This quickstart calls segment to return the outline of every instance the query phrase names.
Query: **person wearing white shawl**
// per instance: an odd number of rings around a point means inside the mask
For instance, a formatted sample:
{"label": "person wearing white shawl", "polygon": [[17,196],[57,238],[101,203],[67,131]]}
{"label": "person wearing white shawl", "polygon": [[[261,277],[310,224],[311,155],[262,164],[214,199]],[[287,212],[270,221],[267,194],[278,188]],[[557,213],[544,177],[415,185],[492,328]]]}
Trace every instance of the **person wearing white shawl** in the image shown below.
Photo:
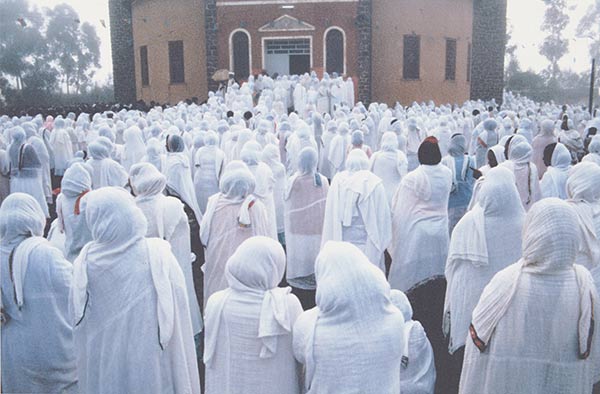
{"label": "person wearing white shawl", "polygon": [[305,373],[304,386],[306,394],[325,394],[329,393],[344,394],[358,393],[365,394],[396,394],[401,391],[400,380],[401,360],[404,347],[404,320],[402,314],[390,301],[390,288],[382,271],[375,267],[357,247],[349,243],[331,241],[324,245],[315,263],[315,272],[317,284],[316,307],[304,312],[298,319],[293,329],[293,346],[295,358],[304,366]]}
{"label": "person wearing white shawl", "polygon": [[587,162],[583,162],[571,168],[566,185],[567,193],[569,198],[567,201],[575,210],[578,214],[579,226],[581,234],[581,242],[577,258],[577,263],[582,265],[589,269],[593,277],[598,289],[600,289],[600,167],[592,163]]}
{"label": "person wearing white shawl", "polygon": [[448,201],[452,183],[452,172],[445,165],[441,164],[441,153],[434,137],[427,137],[419,149],[419,160],[421,165],[402,179],[391,204],[392,218],[392,240],[390,247],[392,263],[389,275],[391,288],[407,291],[421,282],[436,277],[443,276],[449,241],[448,224]]}
{"label": "person wearing white shawl", "polygon": [[589,271],[575,262],[580,242],[579,233],[572,230],[578,227],[577,215],[574,209],[561,199],[549,198],[534,204],[526,216],[523,230],[522,259],[496,274],[485,288],[472,316],[470,338],[467,342],[459,392],[463,394],[480,393],[528,393],[532,394],[591,393],[593,384],[600,378],[600,343],[597,338],[600,322],[594,315],[600,306],[596,289]]}
{"label": "person wearing white shawl", "polygon": [[412,171],[419,166],[418,155],[418,150],[423,140],[427,137],[426,133],[419,128],[416,118],[409,118],[407,122],[407,149],[408,171]]}
{"label": "person wearing white shawl", "polygon": [[583,157],[582,162],[592,162],[600,166],[600,135],[593,137],[592,138],[590,143],[588,146],[588,154]]}
{"label": "person wearing white shawl", "polygon": [[345,170],[345,164],[347,156],[347,151],[350,144],[349,128],[348,124],[344,122],[339,125],[337,129],[337,135],[332,140],[327,154],[328,160],[331,165],[331,180],[338,173]]}
{"label": "person wearing white shawl", "polygon": [[413,312],[412,307],[408,298],[402,291],[392,289],[390,295],[391,303],[401,311],[405,321],[403,332],[404,336],[402,358],[400,373],[401,394],[433,394],[436,380],[436,373],[433,350],[421,323],[413,319]]}
{"label": "person wearing white shawl", "polygon": [[476,197],[477,203],[458,223],[452,235],[445,270],[445,275],[447,283],[444,310],[443,328],[444,334],[449,340],[448,351],[453,357],[448,369],[451,380],[448,389],[457,390],[460,377],[465,345],[472,312],[476,305],[485,286],[496,273],[521,257],[521,233],[524,217],[524,211],[514,181],[514,175],[507,169],[499,167],[490,170],[481,181],[481,186]]}
{"label": "person wearing white shawl", "polygon": [[482,125],[483,131],[477,136],[475,153],[476,157],[476,168],[479,168],[485,165],[486,161],[486,156],[489,149],[490,148],[498,143],[499,138],[498,137],[497,129],[498,125],[496,120],[490,118],[485,120]]}
{"label": "person wearing white shawl", "polygon": [[556,197],[564,200],[567,198],[566,183],[569,170],[571,167],[571,156],[567,148],[562,143],[554,143],[546,146],[544,153],[544,161],[547,161],[547,169],[540,183],[540,187],[543,198]]}
{"label": "person wearing white shawl", "polygon": [[285,254],[281,244],[267,237],[253,237],[244,241],[227,261],[225,272],[228,288],[213,294],[208,301],[206,308],[206,330],[204,360],[206,367],[206,394],[236,394],[241,392],[268,394],[301,394],[300,372],[295,361],[292,348],[292,327],[303,310],[296,296],[290,293],[291,289],[277,287],[283,277],[285,269]]}
{"label": "person wearing white shawl", "polygon": [[91,234],[85,219],[85,196],[91,189],[91,177],[88,171],[83,164],[75,163],[70,166],[65,172],[61,182],[61,192],[58,196],[56,202],[56,210],[58,222],[58,228],[60,232],[65,234],[65,256],[71,263],[75,260],[84,246],[92,239]]}
{"label": "person wearing white shawl", "polygon": [[453,135],[450,139],[448,147],[448,155],[444,157],[442,161],[452,172],[452,186],[449,198],[448,207],[449,232],[451,235],[455,226],[467,210],[470,201],[472,196],[475,180],[473,170],[476,164],[472,158],[465,153],[467,147],[465,138],[461,133]]}
{"label": "person wearing white shawl", "polygon": [[516,135],[509,138],[508,142],[506,143],[505,154],[509,159],[500,165],[512,171],[515,176],[516,183],[521,199],[523,205],[526,211],[536,202],[542,198],[537,168],[531,161],[532,150],[531,145],[527,142],[526,138],[521,135]]}
{"label": "person wearing white shawl", "polygon": [[42,164],[33,146],[29,144],[25,143],[25,133],[21,127],[14,127],[11,131],[12,142],[8,150],[10,162],[10,192],[13,193],[19,192],[28,194],[35,198],[47,218],[50,217],[47,201],[44,191],[41,171],[42,169]]}
{"label": "person wearing white shawl", "polygon": [[110,151],[112,148],[112,143],[106,137],[100,137],[88,145],[89,152],[91,157],[88,164],[93,168],[92,179],[92,189],[96,189],[109,186],[124,187],[127,183],[128,176],[124,168],[117,162],[110,158]]}
{"label": "person wearing white shawl", "polygon": [[398,138],[395,132],[387,131],[381,138],[381,150],[374,153],[371,157],[371,162],[370,166],[371,172],[381,178],[387,199],[390,205],[402,178],[408,173],[408,160],[405,153],[398,148]]}
{"label": "person wearing white shawl", "polygon": [[382,180],[370,171],[368,158],[362,150],[354,150],[348,155],[346,171],[336,174],[328,191],[321,245],[331,240],[349,242],[359,247],[372,263],[385,272],[384,253],[391,240],[391,217],[390,210]]}
{"label": "person wearing white shawl", "polygon": [[544,149],[549,145],[557,142],[557,138],[554,134],[554,122],[550,119],[545,119],[541,124],[540,129],[540,133],[533,139],[532,146],[533,151],[531,160],[536,166],[538,170],[538,175],[541,180],[546,171],[547,167],[543,160],[544,156]]}
{"label": "person wearing white shawl", "polygon": [[279,150],[277,146],[269,143],[261,152],[261,161],[267,165],[272,170],[274,182],[273,189],[273,194],[275,206],[277,231],[279,241],[285,246],[284,206],[284,202],[287,184],[287,176],[285,167],[281,162],[279,155]]}
{"label": "person wearing white shawl", "polygon": [[286,280],[292,286],[299,297],[305,308],[314,306],[314,291],[316,287],[314,275],[314,262],[320,250],[326,202],[329,186],[327,179],[316,171],[317,159],[317,152],[311,148],[305,148],[300,152],[298,166],[299,170],[290,178],[285,198],[285,231],[286,247],[288,258],[286,274]]}
{"label": "person wearing white shawl", "polygon": [[73,157],[72,142],[66,127],[65,120],[61,118],[57,118],[54,123],[54,127],[50,136],[50,141],[54,154],[54,161],[55,167],[54,176],[62,176],[67,167],[69,162]]}
{"label": "person wearing white shawl", "polygon": [[506,159],[504,152],[505,149],[503,145],[495,145],[488,150],[487,155],[487,164],[479,169],[482,175],[484,175],[491,169],[496,167],[500,164],[504,162]]}
{"label": "person wearing white shawl", "polygon": [[150,163],[155,166],[158,170],[162,172],[166,171],[166,155],[164,152],[164,145],[158,139],[154,138],[150,138],[147,143],[146,148],[145,155],[141,158],[140,162],[146,162]]}
{"label": "person wearing white shawl", "polygon": [[219,192],[219,181],[225,166],[225,155],[223,151],[218,148],[218,137],[215,132],[209,131],[204,137],[204,146],[198,149],[195,155],[194,160],[195,171],[194,176],[194,185],[199,207],[203,214],[206,210],[206,207],[209,197]]}
{"label": "person wearing white shawl", "polygon": [[123,135],[124,139],[124,143],[121,158],[121,163],[128,173],[131,167],[131,166],[141,161],[146,152],[146,147],[143,138],[142,131],[136,126],[132,126],[125,130]]}
{"label": "person wearing white shawl", "polygon": [[40,172],[42,179],[42,184],[47,204],[53,204],[52,181],[50,166],[50,157],[46,146],[41,138],[36,136],[33,136],[28,139],[29,144],[34,148],[39,159],[41,164]]}
{"label": "person wearing white shawl", "polygon": [[[167,185],[166,190],[168,195],[176,197],[182,201],[188,208],[188,218],[192,212],[196,218],[191,218],[199,224],[202,218],[202,215],[195,192],[191,171],[190,161],[188,155],[185,151],[185,145],[183,139],[177,135],[171,135],[166,138],[167,156],[167,167],[165,173],[167,180]],[[192,233],[197,229],[191,228]]]}
{"label": "person wearing white shawl", "polygon": [[329,159],[329,152],[332,140],[336,137],[337,133],[337,123],[331,119],[327,124],[324,132],[319,142],[320,144],[319,164],[318,168],[320,173],[324,175],[328,179],[333,179],[332,169],[332,165]]}
{"label": "person wearing white shawl", "polygon": [[192,324],[193,332],[196,335],[202,331],[202,319],[195,289],[192,268],[194,260],[191,249],[190,226],[181,201],[173,197],[168,197],[163,194],[166,184],[166,178],[152,165],[148,163],[140,163],[132,166],[130,172],[130,182],[137,206],[144,214],[147,224],[146,238],[158,238],[168,241],[185,279]]}
{"label": "person wearing white shawl", "polygon": [[0,206],[4,200],[10,193],[10,161],[8,153],[6,150],[0,147]]}
{"label": "person wearing white shawl", "polygon": [[132,196],[122,189],[111,187],[93,191],[87,195],[86,219],[94,240],[84,247],[73,267],[73,281],[69,303],[71,313],[80,392],[89,393],[159,393],[170,392],[200,394],[200,386],[185,279],[167,241],[156,238],[145,238],[147,223],[143,213],[135,204]]}
{"label": "person wearing white shawl", "polygon": [[[267,211],[267,215],[269,226],[269,234],[273,239],[278,240],[277,231],[277,219],[274,196],[275,180],[272,170],[268,165],[259,160],[260,150],[260,146],[254,142],[249,142],[241,151],[240,157],[253,175],[255,180],[255,185],[253,193],[264,205]],[[255,143],[257,146],[253,147]]]}
{"label": "person wearing white shawl", "polygon": [[200,226],[200,236],[205,249],[205,262],[202,269],[204,273],[204,295],[203,299],[205,304],[213,293],[228,288],[225,276],[225,266],[228,259],[243,241],[253,236],[270,236],[270,229],[266,209],[263,203],[252,194],[255,187],[255,181],[254,176],[243,162],[233,161],[226,166],[225,171],[220,181],[220,192],[210,197],[207,205],[207,209]]}
{"label": "person wearing white shawl", "polygon": [[68,312],[68,300],[72,277],[72,266],[57,249],[53,247],[42,237],[46,221],[45,216],[36,200],[28,194],[14,193],[7,197],[0,208],[0,243],[1,325],[2,391],[8,393],[78,393],[76,364],[72,330]]}

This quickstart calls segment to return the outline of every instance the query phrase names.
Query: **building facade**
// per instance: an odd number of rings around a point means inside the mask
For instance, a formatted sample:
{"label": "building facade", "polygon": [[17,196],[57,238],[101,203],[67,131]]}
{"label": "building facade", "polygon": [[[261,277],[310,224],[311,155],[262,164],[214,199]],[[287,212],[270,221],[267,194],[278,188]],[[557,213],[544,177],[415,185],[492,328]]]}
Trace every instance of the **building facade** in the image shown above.
{"label": "building facade", "polygon": [[459,103],[472,98],[501,100],[502,95],[506,21],[506,0],[127,0],[110,0],[113,60],[116,99],[122,101],[141,100],[174,103],[187,98],[198,97],[201,102],[208,91],[216,87],[211,78],[215,70],[226,69],[234,72],[238,81],[263,72],[273,75],[301,74],[314,71],[320,76],[325,72],[349,76],[355,82],[358,99],[368,103],[372,101],[409,104],[413,101],[434,100],[437,104]]}

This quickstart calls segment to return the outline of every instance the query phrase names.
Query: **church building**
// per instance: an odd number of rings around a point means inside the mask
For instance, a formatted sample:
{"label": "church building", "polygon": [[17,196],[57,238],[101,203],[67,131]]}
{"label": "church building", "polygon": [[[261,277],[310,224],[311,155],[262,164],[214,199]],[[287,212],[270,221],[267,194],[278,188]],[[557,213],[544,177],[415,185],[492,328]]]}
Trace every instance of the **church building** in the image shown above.
{"label": "church building", "polygon": [[358,99],[366,103],[378,102],[410,104],[414,101],[433,100],[436,104],[461,103],[469,99],[501,100],[502,96],[506,26],[506,0],[109,0],[115,89],[116,100],[123,102],[140,100],[174,104],[183,99],[197,97],[202,101],[216,86],[211,77],[218,69],[229,69],[239,81],[266,71],[270,76],[298,74],[315,71],[320,77],[325,72],[352,77]]}

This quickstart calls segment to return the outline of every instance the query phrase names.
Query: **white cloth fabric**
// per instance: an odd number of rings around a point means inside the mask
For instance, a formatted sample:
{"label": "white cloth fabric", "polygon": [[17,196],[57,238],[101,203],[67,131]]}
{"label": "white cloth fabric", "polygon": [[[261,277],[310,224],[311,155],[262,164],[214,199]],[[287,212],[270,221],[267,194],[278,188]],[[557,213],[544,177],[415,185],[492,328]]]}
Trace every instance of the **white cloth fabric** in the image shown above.
{"label": "white cloth fabric", "polygon": [[158,239],[145,239],[146,221],[142,212],[135,205],[132,197],[123,190],[116,188],[105,188],[89,193],[86,215],[94,240],[87,244],[74,264],[73,284],[70,299],[70,305],[76,350],[80,391],[88,393],[124,392],[131,393],[200,393],[198,371],[185,280],[168,243]]}
{"label": "white cloth fabric", "polygon": [[371,158],[370,170],[382,180],[386,192],[386,196],[390,205],[394,195],[398,187],[403,176],[407,175],[408,169],[408,163],[406,155],[401,150],[394,150],[392,151],[381,151],[375,152]]}
{"label": "white cloth fabric", "polygon": [[447,209],[452,180],[451,171],[443,164],[435,165],[422,165],[403,178],[392,202],[392,240],[390,246],[390,253],[392,257],[392,263],[388,279],[392,288],[407,291],[415,285],[424,280],[444,274],[444,267],[448,251],[449,238],[448,229],[448,213]]}
{"label": "white cloth fabric", "polygon": [[182,203],[176,198],[166,196],[162,194],[166,185],[166,178],[152,165],[148,163],[134,165],[131,169],[130,176],[132,188],[136,197],[135,202],[144,214],[147,222],[147,231],[145,235],[149,238],[158,238],[168,241],[172,251],[179,264],[185,279],[193,331],[195,335],[202,331],[202,318],[195,289],[192,268],[192,259],[190,229],[189,223]]}
{"label": "white cloth fabric", "polygon": [[[334,178],[328,192],[325,210],[325,217],[321,245],[325,245],[329,241],[343,241],[351,243],[359,247],[371,262],[385,272],[385,267],[383,255],[391,240],[391,216],[385,190],[381,179],[366,169],[353,172],[345,171],[337,174]],[[356,150],[358,154],[366,156],[362,151]],[[368,161],[365,167],[368,168]]]}
{"label": "white cloth fabric", "polygon": [[444,334],[450,337],[449,350],[451,354],[461,347],[465,345],[472,313],[484,288],[496,273],[521,258],[521,234],[524,218],[524,213],[515,184],[513,175],[509,170],[500,167],[491,169],[483,180],[477,199],[477,205],[462,218],[455,228],[451,238],[445,272],[447,283],[444,311]]}
{"label": "white cloth fabric", "polygon": [[206,312],[207,325],[206,330],[204,360],[206,367],[206,393],[230,394],[245,392],[272,394],[299,394],[301,388],[299,375],[292,351],[292,326],[303,310],[297,298],[290,294],[290,288],[277,288],[283,276],[285,268],[285,254],[282,247],[276,241],[266,237],[252,237],[243,242],[229,259],[226,268],[226,276],[229,287],[212,295],[207,303]]}
{"label": "white cloth fabric", "polygon": [[123,135],[124,137],[124,143],[121,158],[121,164],[128,173],[131,167],[142,159],[146,153],[146,146],[145,146],[141,130],[136,125],[125,130]]}
{"label": "white cloth fabric", "polygon": [[227,169],[221,180],[220,186],[221,192],[210,197],[207,205],[207,209],[200,225],[200,236],[202,243],[205,247],[205,263],[202,268],[204,273],[204,301],[205,305],[212,293],[226,289],[228,285],[225,276],[225,270],[226,262],[240,244],[249,237],[262,235],[267,236],[271,234],[265,206],[251,194],[254,189],[255,182],[252,174],[242,162],[231,162],[228,167],[235,163],[242,167],[237,169]]}
{"label": "white cloth fabric", "polygon": [[316,297],[316,307],[303,313],[295,324],[293,331],[293,342],[295,358],[305,367],[305,389],[308,394],[332,393],[343,394],[357,393],[366,394],[396,394],[400,392],[400,369],[402,352],[404,347],[404,320],[402,314],[390,302],[390,288],[382,271],[373,266],[359,249],[352,244],[331,241],[324,246],[316,262],[316,278],[318,286]]}
{"label": "white cloth fabric", "polygon": [[[285,230],[286,248],[288,257],[286,275],[287,279],[303,278],[314,274],[314,262],[320,250],[326,202],[329,188],[327,180],[324,176],[315,173],[301,174],[297,173],[290,179],[288,189],[285,198]],[[316,177],[320,177],[318,183]]]}
{"label": "white cloth fabric", "polygon": [[544,174],[540,183],[541,191],[543,198],[554,197],[565,200],[567,197],[566,184],[569,170],[571,166],[571,155],[568,149],[562,144],[558,142],[553,152],[551,160],[551,165]]}
{"label": "white cloth fabric", "polygon": [[509,169],[514,173],[517,187],[521,198],[522,203],[526,211],[536,202],[542,198],[537,169],[535,165],[530,162],[532,155],[532,149],[524,136],[520,135],[515,135],[510,142],[508,155],[509,159],[500,165]]}
{"label": "white cloth fabric", "polygon": [[576,213],[567,203],[551,197],[534,205],[525,219],[523,235],[523,258],[516,263],[499,272],[486,287],[473,313],[471,332],[472,340],[467,341],[459,393],[566,393],[590,393],[593,383],[600,378],[599,352],[600,348],[596,335],[600,321],[594,319],[594,312],[600,305],[590,273],[584,267],[574,264],[579,244],[579,233],[572,230],[578,226]]}
{"label": "white cloth fabric", "polygon": [[206,209],[208,198],[219,191],[219,181],[225,165],[225,154],[215,145],[201,147],[196,153],[194,160],[195,171],[194,174],[194,186],[199,208],[204,213]]}
{"label": "white cloth fabric", "polygon": [[57,198],[56,204],[56,208],[58,223],[58,230],[65,235],[65,245],[64,243],[65,257],[72,263],[79,254],[81,250],[92,238],[85,217],[86,193],[91,190],[91,178],[87,170],[80,163],[75,163],[66,170],[61,182],[61,192]]}
{"label": "white cloth fabric", "polygon": [[167,186],[170,193],[175,193],[183,202],[189,206],[194,213],[198,222],[202,220],[203,215],[198,204],[198,201],[196,197],[189,159],[186,153],[182,152],[173,152],[167,154],[167,167],[165,173],[167,180]]}
{"label": "white cloth fabric", "polygon": [[78,393],[74,343],[68,312],[68,300],[72,277],[72,268],[59,251],[42,238],[45,221],[45,217],[37,202],[31,196],[21,193],[13,193],[5,200],[0,209],[0,272],[2,319],[2,390],[8,393]]}
{"label": "white cloth fabric", "polygon": [[128,179],[128,175],[124,168],[117,162],[110,158],[110,152],[103,143],[98,141],[105,137],[101,137],[96,141],[92,142],[89,146],[89,150],[91,158],[88,164],[93,168],[92,177],[92,188],[97,189],[110,186],[123,187],[127,184]]}
{"label": "white cloth fabric", "polygon": [[402,312],[405,321],[404,332],[404,344],[400,377],[401,393],[406,394],[433,394],[435,389],[436,373],[433,350],[422,325],[417,321],[412,320],[413,312],[412,307],[406,295],[402,292],[398,290],[391,290],[390,298],[392,303]]}
{"label": "white cloth fabric", "polygon": [[57,120],[50,136],[50,141],[54,154],[55,175],[63,175],[65,170],[68,168],[68,163],[73,157],[72,143],[68,132],[64,126],[64,121],[63,119],[60,128]]}

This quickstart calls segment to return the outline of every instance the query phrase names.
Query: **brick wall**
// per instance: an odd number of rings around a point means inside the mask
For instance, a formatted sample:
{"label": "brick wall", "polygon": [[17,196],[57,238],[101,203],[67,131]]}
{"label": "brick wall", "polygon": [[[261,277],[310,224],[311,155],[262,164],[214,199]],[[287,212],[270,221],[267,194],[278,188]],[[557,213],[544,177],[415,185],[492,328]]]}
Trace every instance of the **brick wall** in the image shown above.
{"label": "brick wall", "polygon": [[502,101],[502,95],[504,83],[504,60],[506,45],[506,22],[507,0],[473,0],[473,55],[471,93],[471,99],[489,100],[494,98],[499,105]]}
{"label": "brick wall", "polygon": [[214,91],[218,88],[218,83],[212,80],[212,76],[218,69],[219,60],[217,44],[218,46],[217,33],[218,35],[217,13],[216,0],[205,0],[205,26],[206,48],[207,85],[209,90]]}
{"label": "brick wall", "polygon": [[114,84],[115,100],[120,103],[132,103],[136,101],[135,67],[134,58],[134,49],[132,23],[132,19],[131,0],[109,0],[109,8],[111,35],[111,43],[113,67],[113,78]]}
{"label": "brick wall", "polygon": [[371,102],[372,62],[372,7],[371,0],[359,0],[356,23],[358,30],[358,99],[367,105]]}

